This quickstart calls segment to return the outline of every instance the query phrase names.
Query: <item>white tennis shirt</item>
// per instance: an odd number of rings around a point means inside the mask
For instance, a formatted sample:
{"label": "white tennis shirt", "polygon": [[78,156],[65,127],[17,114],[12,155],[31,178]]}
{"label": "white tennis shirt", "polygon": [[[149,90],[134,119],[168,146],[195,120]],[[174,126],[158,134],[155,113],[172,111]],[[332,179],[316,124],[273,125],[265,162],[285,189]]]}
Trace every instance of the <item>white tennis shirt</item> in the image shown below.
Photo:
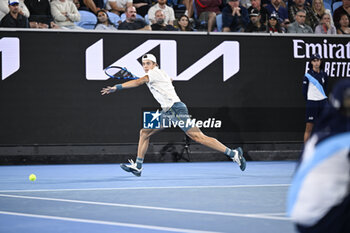
{"label": "white tennis shirt", "polygon": [[161,70],[157,67],[156,67],[151,70],[148,71],[146,75],[148,75],[149,81],[150,82],[146,83],[153,96],[161,106],[163,110],[163,111],[167,111],[175,102],[179,102],[181,101],[177,95],[171,79],[168,74]]}

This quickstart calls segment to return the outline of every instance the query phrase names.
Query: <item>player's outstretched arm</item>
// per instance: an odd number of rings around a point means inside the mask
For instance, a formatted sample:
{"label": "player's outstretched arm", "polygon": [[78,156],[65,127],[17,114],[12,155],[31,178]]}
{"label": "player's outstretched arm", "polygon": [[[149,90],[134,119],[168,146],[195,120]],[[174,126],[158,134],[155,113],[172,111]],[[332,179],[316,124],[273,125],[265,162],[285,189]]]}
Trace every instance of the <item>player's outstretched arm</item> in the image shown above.
{"label": "player's outstretched arm", "polygon": [[122,84],[122,87],[123,89],[128,88],[132,88],[140,86],[148,82],[149,80],[148,76],[147,75],[141,78],[129,81]]}
{"label": "player's outstretched arm", "polygon": [[144,84],[145,83],[149,81],[149,79],[147,75],[139,79],[129,81],[122,84],[119,84],[112,87],[108,86],[102,89],[101,91],[101,95],[109,94],[114,92],[118,90],[124,89],[137,87]]}

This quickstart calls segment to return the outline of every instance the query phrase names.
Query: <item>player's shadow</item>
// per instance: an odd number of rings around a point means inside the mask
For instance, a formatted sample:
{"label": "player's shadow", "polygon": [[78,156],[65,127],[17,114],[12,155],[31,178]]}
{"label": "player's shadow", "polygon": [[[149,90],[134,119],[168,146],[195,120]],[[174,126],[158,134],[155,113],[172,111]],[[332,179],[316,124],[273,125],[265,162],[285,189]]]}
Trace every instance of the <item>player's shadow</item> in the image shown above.
{"label": "player's shadow", "polygon": [[[129,181],[134,179],[134,176],[117,176],[119,177],[114,176],[113,177],[109,177],[103,178],[104,177],[98,178],[81,179],[77,178],[73,179],[69,179],[55,180],[55,184],[67,184],[72,183],[70,184],[89,183],[96,183],[107,182],[105,183],[116,182]],[[48,181],[40,181],[41,184],[52,184],[52,180]]]}
{"label": "player's shadow", "polygon": [[160,151],[160,161],[168,160],[171,159],[171,161],[176,162],[183,161],[190,162],[190,152],[189,147],[191,139],[186,135],[184,141],[184,145],[181,145],[182,147],[183,148],[178,151],[178,150],[174,143],[169,143],[164,146]]}

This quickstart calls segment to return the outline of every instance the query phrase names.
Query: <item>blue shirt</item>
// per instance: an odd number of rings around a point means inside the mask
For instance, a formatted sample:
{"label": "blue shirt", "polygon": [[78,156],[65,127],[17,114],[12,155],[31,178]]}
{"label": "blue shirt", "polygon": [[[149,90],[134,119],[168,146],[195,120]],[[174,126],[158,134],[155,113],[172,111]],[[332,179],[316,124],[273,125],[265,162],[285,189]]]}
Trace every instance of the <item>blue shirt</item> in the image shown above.
{"label": "blue shirt", "polygon": [[275,8],[270,2],[266,7],[267,10],[269,14],[269,16],[273,13],[277,14],[278,16],[279,22],[281,23],[286,19],[288,19],[288,13],[287,9],[283,7],[279,7],[278,11],[277,12]]}
{"label": "blue shirt", "polygon": [[249,18],[247,9],[244,7],[240,5],[239,6],[241,9],[240,14],[241,12],[241,16],[236,16],[238,15],[232,16],[232,11],[233,13],[231,6],[227,4],[223,9],[222,12],[223,29],[225,27],[229,27],[231,31],[232,32],[236,32],[243,31],[248,23],[249,22]]}

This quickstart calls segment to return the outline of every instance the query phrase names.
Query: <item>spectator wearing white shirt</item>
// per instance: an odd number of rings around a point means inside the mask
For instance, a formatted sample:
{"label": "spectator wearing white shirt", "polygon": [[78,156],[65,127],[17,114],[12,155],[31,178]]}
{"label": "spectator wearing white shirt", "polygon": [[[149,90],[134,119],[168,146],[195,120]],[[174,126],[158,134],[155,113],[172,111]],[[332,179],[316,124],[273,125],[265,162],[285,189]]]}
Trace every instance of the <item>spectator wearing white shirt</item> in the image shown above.
{"label": "spectator wearing white shirt", "polygon": [[74,22],[76,22],[80,21],[80,15],[75,5],[72,1],[68,0],[55,0],[50,3],[51,11],[54,21],[58,26],[64,29],[79,29],[79,30],[84,29],[74,24]]}
{"label": "spectator wearing white shirt", "polygon": [[162,10],[165,16],[165,23],[170,25],[174,25],[175,15],[173,8],[166,5],[167,0],[158,0],[158,3],[151,7],[148,12],[148,15],[150,23],[152,24],[156,23],[155,14],[157,10]]}
{"label": "spectator wearing white shirt", "polygon": [[129,7],[133,5],[133,0],[108,0],[108,1],[106,5],[106,9],[120,16],[122,14],[125,12],[126,7]]}

